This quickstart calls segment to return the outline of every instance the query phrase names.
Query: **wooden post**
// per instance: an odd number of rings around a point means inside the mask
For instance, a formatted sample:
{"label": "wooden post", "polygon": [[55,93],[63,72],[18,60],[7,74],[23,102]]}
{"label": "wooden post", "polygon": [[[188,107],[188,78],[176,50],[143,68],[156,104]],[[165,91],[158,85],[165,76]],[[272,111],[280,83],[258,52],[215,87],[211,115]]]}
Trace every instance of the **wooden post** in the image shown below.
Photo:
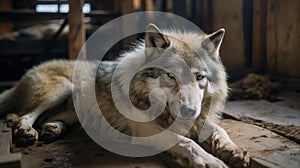
{"label": "wooden post", "polygon": [[181,0],[173,0],[173,13],[177,15],[185,17],[187,12],[186,11],[186,2]]}
{"label": "wooden post", "polygon": [[266,49],[267,51],[266,42],[266,14],[267,8],[265,0],[253,0],[253,28],[252,35],[253,33],[252,48],[252,64],[254,71],[259,72],[263,72],[266,70],[267,64],[267,56]]}
{"label": "wooden post", "polygon": [[[71,59],[75,59],[77,58],[80,51],[85,42],[86,38],[84,20],[84,15],[82,12],[82,5],[84,4],[84,0],[70,0],[68,1],[69,5],[69,11],[68,18],[69,26],[70,26],[68,38],[69,44],[69,58]],[[82,57],[86,58],[86,53],[85,49],[80,53],[85,55]]]}
{"label": "wooden post", "polygon": [[300,56],[299,44],[300,34],[300,10],[299,12],[300,0],[267,0],[267,28],[266,32],[267,40],[267,56],[268,72],[274,75],[279,75],[285,77],[300,78],[300,70],[299,66]]}
{"label": "wooden post", "polygon": [[212,24],[213,31],[215,31],[222,27],[226,29],[226,34],[222,44],[221,50],[220,52],[221,58],[229,73],[231,73],[231,76],[237,76],[235,77],[243,76],[246,71],[245,65],[246,61],[245,56],[245,44],[244,39],[245,41],[243,22],[244,22],[243,13],[243,0],[210,0],[209,3],[211,3],[211,15],[210,19]]}
{"label": "wooden post", "polygon": [[[135,12],[134,5],[132,0],[122,0],[120,4],[121,8],[121,14],[124,15],[129,14]],[[122,27],[119,28],[118,31],[122,36],[126,27],[127,29],[129,25],[131,29],[134,33],[135,31],[137,26],[135,26],[136,24],[134,20],[132,19],[127,18],[123,18],[122,23]],[[126,37],[126,38],[122,40],[123,46],[127,45],[131,43],[137,39],[137,36],[129,36],[131,37]]]}
{"label": "wooden post", "polygon": [[[0,34],[10,32],[12,32],[14,27],[14,23],[12,22],[4,22],[0,23]],[[4,10],[10,11],[8,10],[12,10],[13,4],[12,5],[12,0],[0,0],[0,9],[6,11]]]}
{"label": "wooden post", "polygon": [[202,28],[203,28],[205,32],[210,32],[214,31],[212,29],[212,23],[211,19],[212,15],[212,8],[211,1],[207,0],[202,0]]}

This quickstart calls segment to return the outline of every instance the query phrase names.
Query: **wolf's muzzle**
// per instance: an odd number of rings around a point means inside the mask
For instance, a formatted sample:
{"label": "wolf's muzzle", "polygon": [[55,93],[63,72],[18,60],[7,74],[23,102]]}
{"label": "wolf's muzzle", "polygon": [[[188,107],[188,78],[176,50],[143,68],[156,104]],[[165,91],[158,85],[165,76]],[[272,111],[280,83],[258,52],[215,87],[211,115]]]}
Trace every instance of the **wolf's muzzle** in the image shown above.
{"label": "wolf's muzzle", "polygon": [[192,118],[196,113],[196,107],[192,105],[182,105],[180,108],[180,113],[182,117],[188,119],[188,118]]}

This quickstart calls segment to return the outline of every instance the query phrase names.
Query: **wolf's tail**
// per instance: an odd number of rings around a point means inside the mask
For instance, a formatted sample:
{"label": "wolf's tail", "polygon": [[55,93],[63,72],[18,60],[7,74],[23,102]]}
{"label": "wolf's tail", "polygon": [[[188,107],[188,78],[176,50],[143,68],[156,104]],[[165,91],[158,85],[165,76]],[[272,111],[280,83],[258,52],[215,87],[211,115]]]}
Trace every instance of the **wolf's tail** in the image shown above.
{"label": "wolf's tail", "polygon": [[0,94],[0,118],[4,117],[5,115],[9,113],[13,113],[17,111],[18,107],[17,101],[18,97],[15,87],[12,88],[8,90],[7,90]]}

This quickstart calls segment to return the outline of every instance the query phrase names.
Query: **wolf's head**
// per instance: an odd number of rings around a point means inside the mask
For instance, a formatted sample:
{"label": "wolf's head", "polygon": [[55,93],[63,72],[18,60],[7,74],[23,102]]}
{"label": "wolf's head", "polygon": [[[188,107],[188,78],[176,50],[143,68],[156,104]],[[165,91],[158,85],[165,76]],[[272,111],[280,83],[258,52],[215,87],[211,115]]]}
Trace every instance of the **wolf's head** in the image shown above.
{"label": "wolf's head", "polygon": [[[210,116],[214,119],[220,110],[220,103],[224,103],[227,93],[226,75],[219,56],[219,50],[225,31],[221,29],[214,33],[209,35],[202,33],[172,30],[161,30],[153,24],[149,24],[146,28],[145,38],[144,42],[138,44],[134,50],[124,53],[115,72],[114,83],[118,89],[113,89],[113,97],[118,99],[116,104],[122,107],[118,111],[133,111],[131,115],[138,120],[144,116],[150,116],[153,120],[165,107],[164,114],[171,112],[173,118],[178,118],[184,120],[193,120],[200,116],[205,117]],[[130,101],[134,106],[132,109],[126,108]],[[124,93],[129,94],[127,97]],[[151,121],[147,119],[143,121]]]}
{"label": "wolf's head", "polygon": [[160,88],[164,93],[164,98],[167,102],[168,109],[174,116],[185,120],[196,119],[200,114],[205,103],[210,104],[212,96],[218,96],[214,99],[225,99],[227,87],[226,82],[226,75],[219,56],[219,51],[225,30],[221,29],[214,33],[209,35],[190,32],[170,30],[168,31],[161,31],[155,24],[149,24],[146,29],[145,40],[145,53],[147,62],[151,62],[156,67],[146,71],[150,77],[146,79],[149,89]]}

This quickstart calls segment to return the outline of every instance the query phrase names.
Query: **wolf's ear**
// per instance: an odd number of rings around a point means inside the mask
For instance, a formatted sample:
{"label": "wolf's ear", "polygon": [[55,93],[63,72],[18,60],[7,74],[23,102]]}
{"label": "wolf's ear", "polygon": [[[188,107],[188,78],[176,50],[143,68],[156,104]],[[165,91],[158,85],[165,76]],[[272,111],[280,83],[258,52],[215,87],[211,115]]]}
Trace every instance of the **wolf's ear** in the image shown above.
{"label": "wolf's ear", "polygon": [[168,37],[162,33],[158,27],[154,24],[151,23],[147,25],[145,35],[145,52],[146,56],[150,56],[154,54],[155,51],[161,52],[161,49],[163,49],[167,48],[170,44]]}
{"label": "wolf's ear", "polygon": [[219,50],[225,33],[225,29],[223,28],[213,33],[208,35],[204,41],[202,43],[202,47],[208,51],[210,53],[215,52],[213,51],[217,51]]}

